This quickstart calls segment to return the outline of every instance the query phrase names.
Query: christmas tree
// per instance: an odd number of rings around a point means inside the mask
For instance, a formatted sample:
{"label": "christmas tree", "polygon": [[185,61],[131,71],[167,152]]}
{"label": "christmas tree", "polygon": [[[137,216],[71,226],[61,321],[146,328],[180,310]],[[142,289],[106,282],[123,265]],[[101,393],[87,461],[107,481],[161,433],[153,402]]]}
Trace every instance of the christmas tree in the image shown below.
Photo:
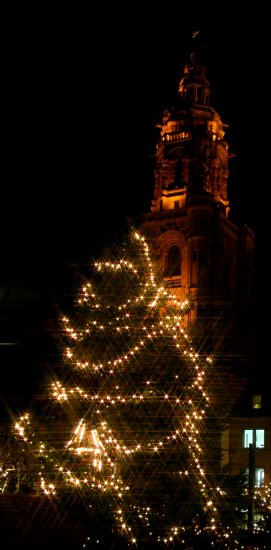
{"label": "christmas tree", "polygon": [[95,524],[108,507],[108,522],[127,545],[174,544],[186,545],[194,538],[216,542],[216,547],[230,548],[229,527],[223,528],[220,513],[220,502],[224,500],[223,492],[214,480],[219,462],[216,451],[218,429],[217,422],[207,390],[212,376],[212,359],[196,352],[185,327],[185,314],[190,306],[187,301],[181,302],[164,286],[162,277],[155,273],[149,246],[145,237],[133,230],[125,245],[113,252],[107,253],[102,261],[92,262],[89,280],[84,279],[72,308],[71,320],[66,313],[61,319],[62,333],[61,347],[63,354],[49,380],[48,405],[38,420],[31,412],[23,414],[16,424],[17,433],[28,445],[39,466],[36,485],[50,497],[73,490],[80,495],[91,511],[93,529]]}

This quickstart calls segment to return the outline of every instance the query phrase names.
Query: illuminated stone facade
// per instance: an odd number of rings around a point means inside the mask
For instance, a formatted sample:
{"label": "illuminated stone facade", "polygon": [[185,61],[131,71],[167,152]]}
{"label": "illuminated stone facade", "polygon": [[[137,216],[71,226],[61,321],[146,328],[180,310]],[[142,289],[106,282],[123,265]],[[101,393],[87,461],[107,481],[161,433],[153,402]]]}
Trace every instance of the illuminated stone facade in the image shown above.
{"label": "illuminated stone facade", "polygon": [[[198,53],[192,53],[179,84],[177,105],[165,111],[160,125],[160,135],[156,145],[154,180],[155,188],[150,212],[144,215],[141,229],[151,242],[158,268],[167,286],[171,288],[179,298],[189,298],[192,305],[187,321],[190,327],[204,319],[204,332],[212,336],[212,346],[214,333],[212,326],[216,325],[216,338],[220,338],[232,315],[236,318],[237,311],[250,304],[253,290],[254,234],[248,227],[239,227],[229,218],[230,208],[227,186],[228,176],[229,147],[225,137],[225,126],[214,108],[209,105],[210,86]],[[218,318],[220,325],[220,335],[218,329]]]}

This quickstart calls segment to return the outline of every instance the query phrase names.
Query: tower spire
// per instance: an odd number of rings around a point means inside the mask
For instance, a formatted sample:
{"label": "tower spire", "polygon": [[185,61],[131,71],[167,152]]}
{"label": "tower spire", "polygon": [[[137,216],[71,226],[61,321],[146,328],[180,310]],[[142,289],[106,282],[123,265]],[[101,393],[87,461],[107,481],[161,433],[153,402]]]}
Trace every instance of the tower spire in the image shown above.
{"label": "tower spire", "polygon": [[184,68],[183,76],[179,84],[178,92],[182,100],[186,100],[196,104],[209,105],[210,91],[210,85],[206,77],[206,68],[203,62],[203,48],[201,40],[200,31],[195,29],[192,33],[192,40],[189,60]]}

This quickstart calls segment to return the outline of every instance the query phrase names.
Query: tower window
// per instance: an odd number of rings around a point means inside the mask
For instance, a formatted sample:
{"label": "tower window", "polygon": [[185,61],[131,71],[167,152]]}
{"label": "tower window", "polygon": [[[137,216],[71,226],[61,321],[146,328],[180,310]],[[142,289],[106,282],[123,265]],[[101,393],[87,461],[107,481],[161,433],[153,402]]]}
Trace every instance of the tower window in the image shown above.
{"label": "tower window", "polygon": [[166,256],[165,268],[164,275],[169,277],[172,276],[176,276],[181,274],[181,254],[180,250],[178,246],[175,245],[170,247]]}
{"label": "tower window", "polygon": [[197,262],[197,251],[195,250],[193,250],[192,255],[192,262],[195,263]]}
{"label": "tower window", "polygon": [[179,201],[177,200],[175,201],[174,202],[174,209],[179,209]]}
{"label": "tower window", "polygon": [[198,87],[197,90],[197,101],[198,103],[202,103],[203,101],[203,89],[202,87]]}
{"label": "tower window", "polygon": [[201,266],[205,266],[206,264],[206,259],[204,255],[200,254],[199,257],[199,265]]}

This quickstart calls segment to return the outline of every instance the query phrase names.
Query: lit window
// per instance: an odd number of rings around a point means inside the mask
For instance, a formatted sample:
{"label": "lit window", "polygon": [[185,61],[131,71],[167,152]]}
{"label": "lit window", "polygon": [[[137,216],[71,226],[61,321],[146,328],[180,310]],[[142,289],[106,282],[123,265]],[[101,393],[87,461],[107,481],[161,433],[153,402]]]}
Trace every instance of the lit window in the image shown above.
{"label": "lit window", "polygon": [[250,444],[254,444],[256,448],[263,448],[264,446],[264,439],[265,431],[262,429],[247,429],[243,431],[243,447],[245,448],[249,448]]}
{"label": "lit window", "polygon": [[261,395],[253,395],[252,398],[252,405],[253,409],[260,409],[261,407]]}
{"label": "lit window", "polygon": [[254,515],[254,528],[258,528],[260,524],[264,521],[264,514],[263,514],[259,512],[255,512]]}
{"label": "lit window", "polygon": [[258,467],[256,468],[255,469],[255,487],[263,487],[264,485],[264,468],[260,468]]}
{"label": "lit window", "polygon": [[[264,487],[264,468],[260,467],[256,467],[254,471],[255,475],[255,487]],[[249,469],[246,469],[245,471],[248,478],[249,478]]]}

